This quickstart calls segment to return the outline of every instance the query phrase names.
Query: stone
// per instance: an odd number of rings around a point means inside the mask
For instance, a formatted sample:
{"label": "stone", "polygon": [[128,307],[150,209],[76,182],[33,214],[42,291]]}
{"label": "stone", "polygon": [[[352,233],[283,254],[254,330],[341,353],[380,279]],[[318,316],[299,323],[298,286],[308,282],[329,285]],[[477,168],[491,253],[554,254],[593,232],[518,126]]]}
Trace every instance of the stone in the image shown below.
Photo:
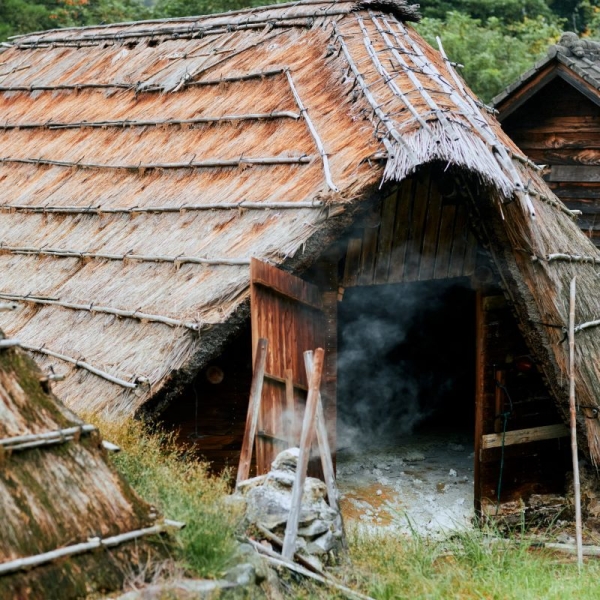
{"label": "stone", "polygon": [[313,540],[307,543],[307,553],[314,555],[323,555],[332,550],[335,544],[335,540],[332,532],[328,531],[327,532]]}
{"label": "stone", "polygon": [[410,463],[411,462],[416,462],[423,461],[425,460],[425,456],[423,453],[416,451],[409,451],[401,458],[405,461]]}
{"label": "stone", "polygon": [[271,471],[286,471],[295,474],[299,456],[299,448],[290,448],[281,452],[280,452],[274,460],[271,466]]}
{"label": "stone", "polygon": [[312,538],[322,534],[329,530],[330,526],[324,521],[320,519],[316,519],[306,527],[299,528],[298,535],[307,538]]}
{"label": "stone", "polygon": [[241,481],[236,486],[236,491],[242,494],[246,493],[248,490],[263,484],[267,476],[266,475],[263,475]]}
{"label": "stone", "polygon": [[448,475],[451,477],[457,477],[457,472],[456,470],[451,468],[449,471]]}
{"label": "stone", "polygon": [[254,565],[249,563],[241,563],[228,570],[225,575],[226,580],[241,586],[247,586],[256,583],[256,573]]}

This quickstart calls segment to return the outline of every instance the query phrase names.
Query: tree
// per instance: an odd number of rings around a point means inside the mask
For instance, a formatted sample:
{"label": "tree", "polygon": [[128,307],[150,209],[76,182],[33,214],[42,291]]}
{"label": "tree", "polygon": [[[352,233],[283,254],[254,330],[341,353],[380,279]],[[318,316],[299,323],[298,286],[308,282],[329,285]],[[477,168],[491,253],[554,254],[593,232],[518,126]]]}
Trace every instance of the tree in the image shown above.
{"label": "tree", "polygon": [[548,46],[559,38],[561,31],[557,24],[549,22],[541,16],[534,19],[525,18],[522,22],[505,25],[496,17],[489,18],[485,23],[462,13],[454,11],[446,14],[446,20],[426,18],[417,25],[417,29],[433,47],[437,47],[436,36],[440,36],[447,54],[450,59],[463,65],[462,75],[473,90],[485,101],[489,101],[507,85],[530,67],[541,56],[546,52]]}

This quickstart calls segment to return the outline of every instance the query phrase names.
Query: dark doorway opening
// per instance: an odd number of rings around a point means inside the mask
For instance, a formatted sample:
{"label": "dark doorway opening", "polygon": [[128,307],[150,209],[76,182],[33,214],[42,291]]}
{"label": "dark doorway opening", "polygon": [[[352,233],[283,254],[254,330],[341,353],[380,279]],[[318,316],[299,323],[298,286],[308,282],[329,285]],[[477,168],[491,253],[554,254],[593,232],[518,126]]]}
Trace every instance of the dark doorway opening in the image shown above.
{"label": "dark doorway opening", "polygon": [[358,436],[362,446],[375,446],[401,443],[407,435],[432,429],[451,429],[472,437],[474,426],[475,340],[474,293],[467,278],[380,286],[348,288],[339,307],[338,402],[340,449],[352,442],[351,437]]}
{"label": "dark doorway opening", "polygon": [[414,530],[427,535],[470,527],[474,513],[473,448],[475,412],[475,295],[467,278],[348,288],[338,310],[338,481],[343,494],[346,517],[368,527],[374,525],[407,532]]}

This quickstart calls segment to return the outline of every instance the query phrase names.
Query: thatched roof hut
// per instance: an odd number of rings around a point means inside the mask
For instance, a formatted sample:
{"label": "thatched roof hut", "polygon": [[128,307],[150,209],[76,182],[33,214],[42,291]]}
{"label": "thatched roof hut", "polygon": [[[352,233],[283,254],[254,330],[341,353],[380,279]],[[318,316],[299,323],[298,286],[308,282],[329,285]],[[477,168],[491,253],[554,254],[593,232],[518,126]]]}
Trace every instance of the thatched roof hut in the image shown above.
{"label": "thatched roof hut", "polygon": [[[2,56],[0,150],[2,186],[0,205],[0,297],[19,303],[19,311],[0,321],[44,365],[58,361],[70,372],[57,389],[72,409],[101,410],[113,416],[132,414],[150,402],[166,406],[248,317],[250,259],[255,257],[300,274],[369,207],[380,201],[381,182],[400,182],[426,164],[438,162],[460,182],[460,191],[469,198],[470,222],[493,258],[526,340],[561,407],[566,400],[567,348],[561,341],[567,318],[567,288],[572,275],[578,275],[578,324],[600,318],[599,254],[579,229],[572,213],[552,195],[532,164],[503,133],[490,111],[468,90],[447,58],[424,42],[409,23],[417,13],[403,1],[304,1],[219,15],[42,32],[16,38]],[[598,407],[600,330],[591,326],[578,332],[578,391],[581,405]],[[584,418],[593,459],[600,461],[600,428],[597,420]]]}
{"label": "thatched roof hut", "polygon": [[2,526],[0,530],[0,598],[81,598],[92,592],[119,589],[127,575],[134,577],[147,559],[164,557],[164,546],[151,537],[165,528],[158,521],[156,511],[139,497],[108,463],[101,439],[95,427],[85,424],[71,413],[49,390],[51,377],[43,376],[32,360],[16,347],[17,340],[0,339],[0,509],[2,513]]}

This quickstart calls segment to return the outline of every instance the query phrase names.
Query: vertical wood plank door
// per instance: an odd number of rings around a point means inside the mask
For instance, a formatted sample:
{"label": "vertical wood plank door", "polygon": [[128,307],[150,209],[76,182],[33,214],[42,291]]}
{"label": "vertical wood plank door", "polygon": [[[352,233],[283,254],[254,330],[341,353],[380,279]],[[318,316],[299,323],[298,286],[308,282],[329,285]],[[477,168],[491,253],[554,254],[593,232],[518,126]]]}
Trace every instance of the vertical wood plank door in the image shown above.
{"label": "vertical wood plank door", "polygon": [[[326,304],[318,287],[267,263],[252,258],[251,265],[251,317],[253,354],[259,338],[266,338],[269,342],[256,445],[256,458],[257,474],[267,473],[275,456],[284,449],[298,444],[308,385],[304,364],[303,352],[319,347],[327,348],[327,332],[331,325],[326,318]],[[292,374],[294,407],[292,416],[286,408],[290,403],[289,393],[286,401],[286,375],[289,379],[289,370]],[[331,414],[327,407],[336,400],[327,397],[326,386],[322,388],[325,415]],[[327,423],[331,432],[335,431],[335,423]]]}

